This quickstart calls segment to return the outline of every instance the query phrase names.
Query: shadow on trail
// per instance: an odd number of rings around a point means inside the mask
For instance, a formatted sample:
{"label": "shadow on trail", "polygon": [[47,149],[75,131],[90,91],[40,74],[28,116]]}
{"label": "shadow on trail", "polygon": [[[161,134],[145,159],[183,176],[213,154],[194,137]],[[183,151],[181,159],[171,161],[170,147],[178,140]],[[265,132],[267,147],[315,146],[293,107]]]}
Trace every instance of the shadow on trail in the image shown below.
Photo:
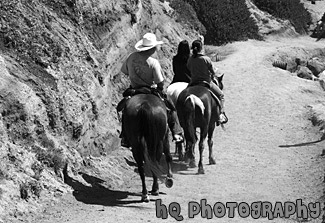
{"label": "shadow on trail", "polygon": [[280,148],[284,148],[297,147],[307,146],[315,144],[320,142],[324,140],[323,137],[319,140],[309,142],[301,143],[290,145],[279,145]]}
{"label": "shadow on trail", "polygon": [[[74,189],[73,195],[77,200],[86,204],[100,205],[107,206],[122,206],[127,205],[127,207],[133,207],[143,209],[146,207],[136,206],[130,206],[130,204],[141,203],[141,194],[133,193],[126,191],[111,190],[100,184],[106,181],[89,175],[84,173],[80,173],[84,180],[92,186],[87,186],[76,180],[72,178],[64,171],[64,182],[70,186]],[[129,196],[136,196],[137,198],[133,200],[129,200]],[[151,198],[150,202],[155,202],[155,200]]]}

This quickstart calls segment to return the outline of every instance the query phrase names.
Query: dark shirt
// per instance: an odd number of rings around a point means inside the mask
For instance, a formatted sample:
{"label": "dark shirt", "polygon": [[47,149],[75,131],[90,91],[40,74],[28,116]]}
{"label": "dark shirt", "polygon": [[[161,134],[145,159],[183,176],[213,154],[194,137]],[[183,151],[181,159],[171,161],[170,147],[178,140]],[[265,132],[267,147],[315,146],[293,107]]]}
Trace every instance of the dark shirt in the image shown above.
{"label": "dark shirt", "polygon": [[172,64],[174,75],[172,82],[172,83],[179,82],[184,82],[189,83],[191,80],[191,75],[189,70],[187,67],[187,60],[183,59],[185,58],[180,58],[176,56],[174,56],[173,59]]}
{"label": "dark shirt", "polygon": [[197,57],[191,56],[188,61],[187,66],[190,71],[192,75],[191,77],[192,77],[191,83],[207,82],[210,83],[212,79],[211,79],[213,74],[214,76],[215,72],[212,63],[211,59],[207,56],[200,54]]}

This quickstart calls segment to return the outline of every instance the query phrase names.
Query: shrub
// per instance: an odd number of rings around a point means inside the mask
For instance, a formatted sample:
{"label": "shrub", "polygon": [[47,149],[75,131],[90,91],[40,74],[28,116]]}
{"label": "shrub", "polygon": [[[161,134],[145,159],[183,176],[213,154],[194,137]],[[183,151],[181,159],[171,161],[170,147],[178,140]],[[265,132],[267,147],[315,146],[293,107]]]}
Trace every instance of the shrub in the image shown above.
{"label": "shrub", "polygon": [[[61,150],[44,150],[40,148],[35,147],[34,150],[35,151],[37,160],[42,164],[48,167],[53,168],[56,174],[59,174],[60,171],[64,166],[66,162],[66,160]],[[41,166],[32,166],[33,168],[33,170],[38,170],[36,169],[40,168],[39,171],[41,171],[42,171]],[[37,178],[38,176],[36,175],[35,177]],[[41,172],[39,172],[40,175]]]}
{"label": "shrub", "polygon": [[39,180],[44,169],[44,167],[41,163],[40,165],[40,162],[35,161],[32,165],[31,168],[34,172],[34,179]]}
{"label": "shrub", "polygon": [[39,198],[42,190],[42,188],[41,184],[37,181],[31,181],[29,182],[25,182],[20,184],[20,197],[25,200],[27,200],[33,196],[37,196],[35,197]]}
{"label": "shrub", "polygon": [[206,33],[206,29],[205,28],[199,20],[194,9],[193,8],[190,4],[185,2],[182,0],[172,0],[170,3],[170,7],[171,7],[175,10],[177,14],[177,21],[191,28],[193,28],[201,34],[203,35]]}
{"label": "shrub", "polygon": [[290,21],[298,33],[303,34],[307,31],[308,31],[308,26],[311,22],[312,21],[310,13],[306,10],[303,4],[298,0],[254,0],[255,5],[261,10],[269,13],[274,16],[282,19],[286,19]]}
{"label": "shrub", "polygon": [[250,18],[250,13],[246,4],[244,0],[236,0],[231,1],[227,0],[184,0],[193,6],[199,19],[205,27],[207,31],[205,38],[205,42],[209,44],[215,44],[219,45],[230,42],[241,40],[246,40],[250,38],[257,39],[261,39],[258,33],[258,28],[255,22],[251,16]]}

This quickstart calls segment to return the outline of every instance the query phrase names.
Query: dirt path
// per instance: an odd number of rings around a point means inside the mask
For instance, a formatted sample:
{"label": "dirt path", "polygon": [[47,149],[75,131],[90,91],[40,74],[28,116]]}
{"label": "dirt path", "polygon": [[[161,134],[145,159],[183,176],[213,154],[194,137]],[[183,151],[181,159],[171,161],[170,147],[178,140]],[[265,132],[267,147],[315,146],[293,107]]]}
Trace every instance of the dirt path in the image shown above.
{"label": "dirt path", "polygon": [[[212,166],[207,165],[207,149],[205,153],[205,175],[196,175],[197,169],[188,169],[176,162],[174,169],[174,186],[169,189],[161,184],[161,195],[152,199],[162,199],[162,203],[168,205],[176,201],[180,206],[184,222],[202,222],[206,221],[200,214],[189,220],[188,203],[192,201],[199,203],[201,199],[207,199],[207,203],[213,206],[217,202],[246,202],[250,204],[257,201],[268,201],[272,203],[290,201],[295,202],[300,198],[305,205],[309,202],[323,202],[324,176],[324,163],[320,155],[324,146],[324,142],[314,142],[320,139],[321,135],[308,119],[308,105],[312,105],[323,101],[325,95],[317,82],[303,80],[293,76],[287,72],[273,67],[265,58],[280,49],[305,46],[312,47],[323,47],[324,41],[316,43],[309,37],[298,39],[283,39],[279,41],[275,39],[262,42],[252,41],[235,43],[228,46],[236,51],[216,64],[225,74],[226,111],[230,120],[225,132],[220,128],[216,128],[214,140],[214,153],[217,164]],[[51,222],[82,222],[86,223],[129,222],[177,222],[170,216],[164,220],[157,218],[155,202],[145,203],[138,203],[141,186],[140,180],[131,166],[123,171],[132,180],[118,187],[92,189],[88,186],[81,186],[71,194],[66,195],[59,204],[49,205],[46,211],[40,216],[32,217],[25,221],[44,223]],[[254,220],[250,217],[244,219],[237,216],[239,212],[235,211],[235,219],[226,217],[218,219],[214,216],[212,222],[301,222],[294,214],[288,219],[281,219],[277,218],[272,221],[262,218]],[[131,155],[128,150],[121,149],[117,154]],[[307,221],[312,222],[321,222],[322,214],[318,219]],[[147,178],[148,183],[151,187],[151,179]]]}

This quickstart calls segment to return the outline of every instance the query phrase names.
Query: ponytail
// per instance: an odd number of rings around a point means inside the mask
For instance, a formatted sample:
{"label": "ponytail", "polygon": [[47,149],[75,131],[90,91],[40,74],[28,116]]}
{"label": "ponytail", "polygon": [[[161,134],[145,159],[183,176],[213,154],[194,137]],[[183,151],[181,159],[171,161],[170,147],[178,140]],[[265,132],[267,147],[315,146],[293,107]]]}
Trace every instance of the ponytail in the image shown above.
{"label": "ponytail", "polygon": [[199,51],[197,47],[195,47],[192,49],[193,57],[196,58],[197,56]]}
{"label": "ponytail", "polygon": [[202,49],[202,42],[200,40],[196,40],[194,41],[193,41],[192,45],[192,49],[193,57],[196,58],[199,52],[200,53]]}

